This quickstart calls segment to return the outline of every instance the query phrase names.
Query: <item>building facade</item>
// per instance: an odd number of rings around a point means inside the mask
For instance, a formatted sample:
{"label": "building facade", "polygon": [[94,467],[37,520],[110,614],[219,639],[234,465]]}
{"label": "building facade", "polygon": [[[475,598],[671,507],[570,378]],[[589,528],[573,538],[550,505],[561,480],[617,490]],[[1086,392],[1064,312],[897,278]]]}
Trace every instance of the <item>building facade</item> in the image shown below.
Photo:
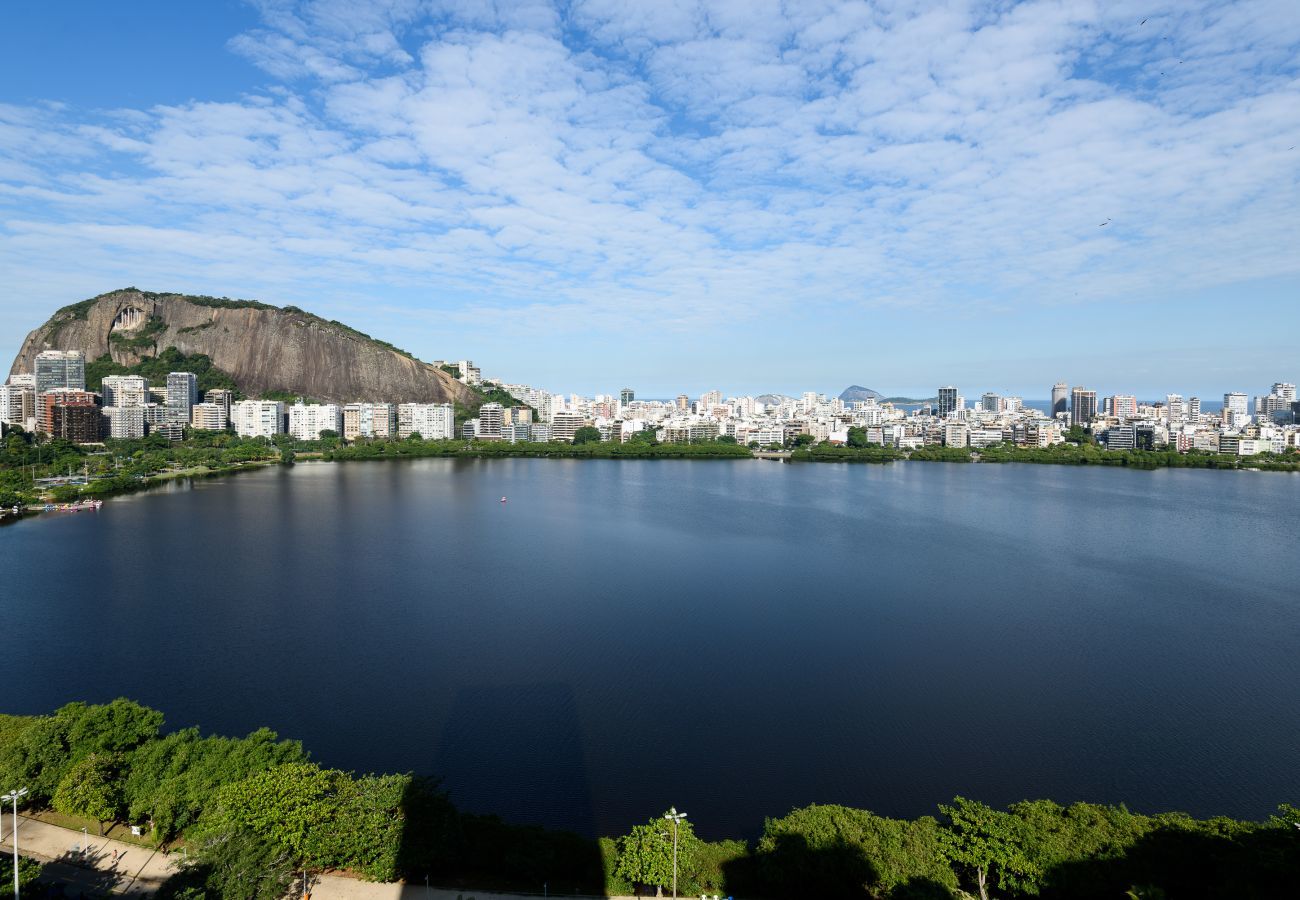
{"label": "building facade", "polygon": [[397,436],[403,440],[415,434],[426,440],[450,440],[455,438],[455,424],[454,407],[450,404],[434,404],[406,403],[397,405]]}
{"label": "building facade", "polygon": [[38,395],[53,390],[85,391],[85,355],[80,351],[47,350],[37,354],[34,368],[35,390]]}
{"label": "building facade", "polygon": [[237,434],[247,437],[262,437],[269,438],[284,432],[284,404],[279,401],[245,400],[231,404],[231,422]]}
{"label": "building facade", "polygon": [[334,404],[306,404],[299,402],[288,409],[288,431],[295,439],[305,441],[315,441],[320,439],[322,431],[331,431],[338,435],[342,433],[342,416],[340,408]]}

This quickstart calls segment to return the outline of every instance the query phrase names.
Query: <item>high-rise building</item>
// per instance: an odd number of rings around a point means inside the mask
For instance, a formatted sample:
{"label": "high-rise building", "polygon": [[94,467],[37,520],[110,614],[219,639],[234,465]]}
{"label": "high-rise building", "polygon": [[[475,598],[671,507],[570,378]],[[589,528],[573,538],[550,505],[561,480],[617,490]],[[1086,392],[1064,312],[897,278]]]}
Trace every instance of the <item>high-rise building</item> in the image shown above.
{"label": "high-rise building", "polygon": [[1137,416],[1137,412],[1138,404],[1135,396],[1129,395],[1113,395],[1108,401],[1111,408],[1111,414],[1122,420],[1134,418]]}
{"label": "high-rise building", "polygon": [[1222,416],[1224,425],[1230,428],[1240,427],[1249,421],[1248,404],[1248,399],[1246,394],[1238,392],[1231,392],[1224,395]]}
{"label": "high-rise building", "polygon": [[142,404],[136,405],[108,406],[103,407],[102,413],[108,424],[108,436],[113,439],[126,440],[144,438],[146,431],[146,407]]}
{"label": "high-rise building", "polygon": [[342,436],[345,440],[352,441],[361,438],[392,438],[398,436],[398,410],[396,405],[385,403],[354,403],[342,407]]}
{"label": "high-rise building", "polygon": [[222,404],[216,403],[204,402],[193,405],[191,412],[191,428],[208,431],[223,431],[228,427],[229,417],[226,409]]}
{"label": "high-rise building", "polygon": [[937,415],[942,418],[956,411],[958,407],[958,388],[951,386],[946,386],[938,388],[938,398]]}
{"label": "high-rise building", "polygon": [[145,406],[149,401],[149,391],[146,379],[141,376],[125,375],[109,375],[102,379],[101,393],[105,407],[124,407]]}
{"label": "high-rise building", "polygon": [[36,358],[34,373],[36,394],[42,394],[48,391],[61,389],[79,391],[85,391],[85,355],[80,351],[70,351],[50,350],[39,353]]}
{"label": "high-rise building", "polygon": [[981,399],[981,408],[984,412],[997,413],[1002,412],[1004,407],[1003,398],[998,394],[991,392],[986,392]]}
{"label": "high-rise building", "polygon": [[38,429],[54,438],[60,438],[77,443],[91,443],[100,441],[102,433],[102,419],[97,395],[81,390],[55,389],[41,394],[38,412]]}
{"label": "high-rise building", "polygon": [[1074,387],[1071,396],[1070,422],[1072,426],[1077,425],[1086,426],[1097,418],[1097,396],[1095,391],[1085,389],[1081,387]]}
{"label": "high-rise building", "polygon": [[311,441],[319,440],[323,431],[332,431],[337,435],[342,433],[342,418],[340,408],[334,404],[305,404],[300,401],[288,409],[289,422],[288,431],[296,440]]}
{"label": "high-rise building", "polygon": [[166,404],[170,418],[175,421],[189,424],[191,417],[191,410],[198,400],[197,376],[190,372],[172,372],[167,375],[166,384]]}
{"label": "high-rise building", "polygon": [[27,430],[31,421],[36,417],[35,390],[31,385],[12,382],[0,386],[0,422],[9,425],[15,425]]}
{"label": "high-rise building", "polygon": [[1271,392],[1274,395],[1279,396],[1287,402],[1292,403],[1296,401],[1297,397],[1297,390],[1295,384],[1289,383],[1278,382],[1273,384]]}
{"label": "high-rise building", "polygon": [[216,405],[221,406],[228,421],[230,414],[231,406],[234,401],[233,391],[226,389],[213,388],[204,392],[203,397],[203,402]]}
{"label": "high-rise building", "polygon": [[633,388],[623,388],[620,392],[620,405],[625,407],[631,404],[635,399],[635,394]]}
{"label": "high-rise building", "polygon": [[431,404],[408,403],[397,405],[397,436],[403,440],[416,433],[426,440],[452,440],[455,436],[454,407],[450,404]]}
{"label": "high-rise building", "polygon": [[1050,417],[1055,418],[1065,414],[1069,411],[1070,387],[1067,383],[1059,382],[1052,387],[1051,396]]}
{"label": "high-rise building", "polygon": [[1182,395],[1174,394],[1168,394],[1166,398],[1166,406],[1165,413],[1167,421],[1171,426],[1185,420],[1185,416],[1184,401]]}
{"label": "high-rise building", "polygon": [[245,400],[231,404],[231,421],[237,434],[248,437],[264,437],[269,438],[284,432],[284,405],[281,401]]}
{"label": "high-rise building", "polygon": [[504,421],[503,406],[498,403],[485,403],[480,406],[478,417],[479,421],[476,434],[479,439],[488,440],[501,440]]}
{"label": "high-rise building", "polygon": [[676,406],[681,411],[686,411],[689,409],[690,401],[688,396],[684,394],[679,394],[676,398]]}
{"label": "high-rise building", "polygon": [[1201,412],[1201,405],[1199,397],[1190,397],[1188,400],[1188,405],[1187,409],[1189,421],[1193,423],[1198,422]]}
{"label": "high-rise building", "polygon": [[555,414],[551,424],[551,439],[572,442],[578,429],[586,425],[586,419],[582,414],[561,412]]}

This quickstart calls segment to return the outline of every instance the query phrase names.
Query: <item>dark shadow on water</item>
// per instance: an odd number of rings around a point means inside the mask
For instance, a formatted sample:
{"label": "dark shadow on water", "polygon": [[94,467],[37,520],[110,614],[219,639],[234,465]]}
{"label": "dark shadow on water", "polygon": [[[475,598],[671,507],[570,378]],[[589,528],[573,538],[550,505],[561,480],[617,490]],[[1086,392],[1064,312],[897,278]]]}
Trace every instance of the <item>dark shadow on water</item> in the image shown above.
{"label": "dark shadow on water", "polygon": [[514,822],[560,828],[595,837],[596,827],[584,756],[577,706],[572,688],[565,684],[537,683],[512,685],[471,685],[459,689],[445,725],[433,769],[443,780],[458,808],[470,812],[499,814]]}
{"label": "dark shadow on water", "polygon": [[[408,816],[398,862],[408,881],[422,888],[425,875],[436,886],[558,894],[604,894],[604,867],[599,847],[573,689],[562,684],[468,685],[457,694],[438,749],[434,769],[452,789],[450,798],[441,794],[435,781],[413,779],[404,804]],[[503,812],[509,822],[486,811]]]}

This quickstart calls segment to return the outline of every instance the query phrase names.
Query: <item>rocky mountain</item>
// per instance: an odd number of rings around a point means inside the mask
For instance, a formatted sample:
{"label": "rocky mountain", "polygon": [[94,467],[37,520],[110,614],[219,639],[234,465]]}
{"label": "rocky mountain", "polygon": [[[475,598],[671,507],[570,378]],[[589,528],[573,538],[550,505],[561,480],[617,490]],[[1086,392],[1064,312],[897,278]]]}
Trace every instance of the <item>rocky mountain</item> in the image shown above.
{"label": "rocky mountain", "polygon": [[292,306],[282,308],[252,301],[145,292],[128,287],[59,309],[47,322],[28,335],[10,373],[31,372],[36,354],[47,349],[82,350],[90,362],[106,355],[128,367],[172,347],[187,355],[208,355],[214,367],[230,375],[242,391],[253,396],[269,391],[281,391],[329,402],[458,402],[475,408],[483,398],[439,368],[419,360],[404,351],[337,322],[326,320]]}
{"label": "rocky mountain", "polygon": [[768,406],[777,406],[786,401],[795,399],[782,394],[769,393],[756,396],[754,399],[759,402],[763,403]]}
{"label": "rocky mountain", "polygon": [[852,385],[844,390],[839,396],[840,401],[847,403],[872,399],[877,400],[883,400],[884,396],[877,391],[857,385]]}

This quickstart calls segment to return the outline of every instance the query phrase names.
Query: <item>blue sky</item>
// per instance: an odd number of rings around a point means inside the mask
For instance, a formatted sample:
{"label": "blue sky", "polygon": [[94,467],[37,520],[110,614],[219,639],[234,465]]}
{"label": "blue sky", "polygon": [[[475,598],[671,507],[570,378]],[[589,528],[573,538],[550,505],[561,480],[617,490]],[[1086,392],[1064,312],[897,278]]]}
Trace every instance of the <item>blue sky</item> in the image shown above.
{"label": "blue sky", "polygon": [[488,374],[564,391],[611,392],[630,384],[642,394],[838,390],[854,382],[890,393],[930,393],[940,384],[1042,397],[1058,378],[1108,392],[1218,394],[1300,379],[1300,147],[1300,4],[1293,0],[1101,2],[693,2],[689,0],[466,3],[457,1],[13,2],[6,5],[0,44],[0,348],[7,355],[55,308],[121,285],[259,299],[340,319],[428,358],[474,358]]}

